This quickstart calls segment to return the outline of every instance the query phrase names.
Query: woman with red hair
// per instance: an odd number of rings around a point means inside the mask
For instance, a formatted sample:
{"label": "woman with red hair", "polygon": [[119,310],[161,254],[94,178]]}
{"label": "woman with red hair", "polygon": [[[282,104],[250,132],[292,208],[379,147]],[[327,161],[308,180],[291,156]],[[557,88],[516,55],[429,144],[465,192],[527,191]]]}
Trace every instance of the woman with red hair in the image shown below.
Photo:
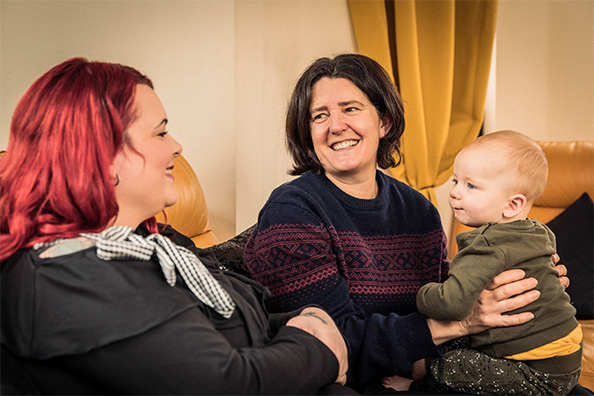
{"label": "woman with red hair", "polygon": [[183,148],[167,133],[167,115],[148,78],[131,67],[76,58],[52,68],[29,88],[14,112],[8,149],[0,161],[0,233],[2,351],[19,361],[42,394],[231,394],[344,392],[347,366],[347,347],[330,316],[317,307],[306,307],[290,313],[269,315],[262,305],[267,293],[263,287],[239,275],[220,271],[215,255],[196,248],[190,240],[168,227],[158,232],[154,215],[178,200],[171,173],[173,161]]}

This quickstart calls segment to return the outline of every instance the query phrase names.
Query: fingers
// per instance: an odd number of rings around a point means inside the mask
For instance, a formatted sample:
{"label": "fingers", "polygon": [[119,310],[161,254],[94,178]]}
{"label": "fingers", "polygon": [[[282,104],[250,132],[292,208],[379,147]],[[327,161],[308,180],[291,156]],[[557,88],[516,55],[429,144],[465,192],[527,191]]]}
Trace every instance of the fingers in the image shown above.
{"label": "fingers", "polygon": [[570,286],[570,281],[568,277],[562,276],[564,277],[560,277],[560,281],[561,285],[565,287],[566,288]]}
{"label": "fingers", "polygon": [[505,300],[508,299],[535,288],[538,283],[536,279],[532,278],[526,278],[511,283],[503,284],[492,290],[492,298],[497,301]]}
{"label": "fingers", "polygon": [[525,312],[517,314],[509,315],[507,313],[523,307],[537,300],[540,296],[540,292],[534,289],[537,285],[536,279],[532,278],[524,278],[524,272],[520,270],[508,270],[498,275],[481,294],[474,307],[472,312],[461,324],[463,334],[475,334],[489,328],[511,326],[525,323],[533,319],[534,315],[529,312]]}
{"label": "fingers", "polygon": [[505,313],[525,306],[539,298],[540,294],[537,290],[533,290],[508,299],[502,300],[496,303],[493,308],[493,314],[484,316],[483,321],[484,325],[488,327],[502,327],[513,326],[525,323],[533,319],[534,315],[530,312],[526,312],[510,315],[506,315]]}
{"label": "fingers", "polygon": [[521,308],[537,300],[540,296],[540,292],[537,290],[531,290],[529,291],[511,298],[506,299],[500,302],[504,305],[502,312],[507,312],[512,311],[516,309]]}
{"label": "fingers", "polygon": [[[569,287],[570,283],[570,279],[567,277],[568,271],[566,266],[562,264],[557,264],[554,268],[559,274],[560,278],[560,282],[565,288]],[[556,262],[554,258],[553,259],[554,263],[558,263],[558,259]],[[559,256],[555,254],[555,255],[552,256],[560,257]]]}
{"label": "fingers", "polygon": [[493,290],[503,285],[516,281],[523,279],[525,275],[525,271],[518,269],[513,269],[511,270],[507,270],[501,273],[494,278],[487,287],[488,290]]}
{"label": "fingers", "polygon": [[[554,268],[559,274],[561,276],[566,276],[568,273],[567,267],[566,266],[562,264],[559,264],[554,267]],[[556,265],[556,262],[555,263]]]}
{"label": "fingers", "polygon": [[525,312],[520,314],[508,315],[504,315],[500,316],[500,325],[496,327],[503,327],[514,326],[522,324],[528,322],[534,318],[533,314],[529,312]]}

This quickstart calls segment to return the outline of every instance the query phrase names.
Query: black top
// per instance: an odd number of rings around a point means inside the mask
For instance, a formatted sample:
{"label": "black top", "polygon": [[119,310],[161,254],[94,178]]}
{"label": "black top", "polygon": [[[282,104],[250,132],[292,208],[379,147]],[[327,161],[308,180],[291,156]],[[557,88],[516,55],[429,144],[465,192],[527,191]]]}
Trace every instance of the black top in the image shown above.
{"label": "black top", "polygon": [[330,350],[316,338],[297,328],[282,326],[297,313],[267,315],[263,302],[267,295],[266,289],[244,276],[218,270],[218,261],[213,254],[195,247],[191,240],[169,229],[162,233],[173,238],[173,242],[193,250],[238,305],[231,318],[226,320],[193,296],[179,275],[175,287],[167,285],[157,261],[120,260],[107,262],[98,258],[94,247],[64,256],[41,259],[38,252],[31,249],[20,251],[3,264],[1,279],[2,345],[19,358],[42,393],[77,394],[291,394],[312,394],[325,385],[333,382],[338,374],[338,362]]}

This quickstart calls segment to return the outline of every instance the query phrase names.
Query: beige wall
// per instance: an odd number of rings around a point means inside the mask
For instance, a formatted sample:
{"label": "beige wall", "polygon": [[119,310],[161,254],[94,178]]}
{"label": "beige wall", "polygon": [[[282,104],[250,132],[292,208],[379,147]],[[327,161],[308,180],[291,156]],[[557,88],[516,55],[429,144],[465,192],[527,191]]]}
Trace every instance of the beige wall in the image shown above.
{"label": "beige wall", "polygon": [[0,0],[0,148],[7,148],[10,118],[18,100],[34,80],[51,67],[68,58],[78,56],[129,64],[149,74],[168,113],[170,133],[184,146],[184,155],[193,166],[203,186],[211,219],[211,225],[219,239],[224,240],[254,223],[258,212],[272,189],[288,179],[286,172],[290,163],[284,148],[282,122],[287,98],[297,76],[315,57],[354,50],[354,41],[345,0],[274,0],[266,1],[236,0],[84,1],[40,1]]}
{"label": "beige wall", "polygon": [[502,0],[500,4],[498,22],[496,76],[496,129],[511,128],[521,130],[537,140],[594,140],[594,2],[578,0],[552,1],[516,1]]}
{"label": "beige wall", "polygon": [[257,222],[257,214],[274,188],[292,178],[286,173],[292,162],[285,149],[284,130],[284,116],[289,97],[298,77],[311,62],[318,57],[329,56],[344,52],[357,52],[346,1],[340,0],[310,0],[276,1],[236,1],[236,118],[237,138],[236,142],[237,158],[236,170],[237,202],[237,232],[241,231]]}
{"label": "beige wall", "polygon": [[[594,140],[594,0],[500,0],[498,13],[497,34],[485,120],[485,133],[503,129],[512,129],[522,132],[535,139],[549,141]],[[447,201],[447,195],[451,186],[449,182],[438,188],[439,206],[445,229],[449,232],[452,219]]]}
{"label": "beige wall", "polygon": [[168,1],[12,1],[2,0],[0,32],[1,47],[0,70],[0,148],[6,148],[10,116],[18,100],[33,81],[52,66],[70,57],[83,56],[92,59],[120,62],[134,66],[150,76],[168,114],[170,132],[184,146],[184,154],[193,166],[204,186],[213,215],[213,225],[224,235],[231,235],[234,222],[235,170],[235,2],[230,0]]}
{"label": "beige wall", "polygon": [[[38,1],[0,0],[0,149],[7,146],[10,117],[16,103],[33,80],[52,66],[72,56],[122,62],[139,68],[152,78],[170,118],[170,131],[184,147],[184,153],[196,171],[205,191],[213,229],[220,239],[226,239],[254,223],[259,209],[273,188],[290,178],[285,174],[290,162],[284,150],[283,119],[288,96],[300,72],[316,57],[356,50],[345,0],[244,0]],[[593,61],[594,37],[594,1],[540,1],[500,0],[498,31],[487,131],[504,128],[514,128],[542,140],[594,140]],[[447,184],[439,188],[441,211],[448,228]]]}

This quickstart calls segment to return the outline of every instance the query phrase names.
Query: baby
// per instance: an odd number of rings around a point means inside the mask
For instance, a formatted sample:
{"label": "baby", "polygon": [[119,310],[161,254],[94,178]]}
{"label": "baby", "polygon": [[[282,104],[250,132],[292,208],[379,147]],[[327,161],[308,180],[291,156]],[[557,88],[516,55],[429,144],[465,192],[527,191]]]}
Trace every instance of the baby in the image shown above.
{"label": "baby", "polygon": [[459,251],[451,263],[449,278],[443,283],[430,283],[423,286],[417,294],[417,306],[420,312],[429,317],[441,320],[463,320],[470,312],[481,292],[495,276],[505,270],[515,268],[524,270],[527,276],[538,280],[539,299],[521,310],[534,313],[534,319],[523,325],[497,328],[453,342],[441,358],[426,362],[420,374],[414,374],[414,380],[396,376],[384,378],[384,386],[402,390],[411,390],[431,392],[456,392],[480,394],[532,394],[565,395],[576,385],[581,369],[581,328],[574,316],[576,312],[559,281],[551,259],[556,250],[555,236],[547,226],[527,216],[534,201],[543,191],[547,181],[548,167],[544,153],[536,142],[521,133],[510,131],[500,131],[480,137],[461,150],[455,159],[453,175],[454,185],[448,198],[456,220],[477,229],[457,235]]}

